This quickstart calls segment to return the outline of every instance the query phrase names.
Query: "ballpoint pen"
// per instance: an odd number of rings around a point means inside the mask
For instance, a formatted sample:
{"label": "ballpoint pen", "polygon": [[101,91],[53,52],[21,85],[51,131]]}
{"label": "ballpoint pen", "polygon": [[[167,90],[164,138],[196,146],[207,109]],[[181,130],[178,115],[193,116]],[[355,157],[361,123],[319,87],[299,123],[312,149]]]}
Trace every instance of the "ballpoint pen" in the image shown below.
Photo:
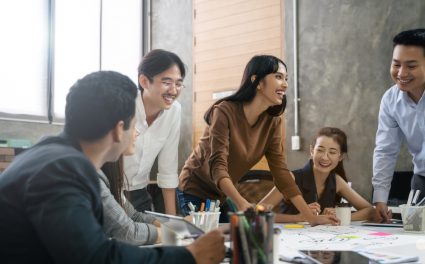
{"label": "ballpoint pen", "polygon": [[405,204],[410,205],[411,205],[411,204],[413,197],[414,191],[415,190],[411,189],[408,196],[407,203]]}
{"label": "ballpoint pen", "polygon": [[413,206],[416,205],[417,200],[421,191],[420,190],[416,190],[413,198],[412,201],[411,205]]}

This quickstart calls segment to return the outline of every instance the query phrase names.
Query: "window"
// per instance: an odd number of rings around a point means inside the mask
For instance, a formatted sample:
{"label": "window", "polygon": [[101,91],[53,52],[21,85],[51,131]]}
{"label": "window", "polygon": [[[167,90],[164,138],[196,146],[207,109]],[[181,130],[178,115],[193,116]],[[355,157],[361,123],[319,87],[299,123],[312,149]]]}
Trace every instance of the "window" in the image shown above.
{"label": "window", "polygon": [[0,111],[12,114],[31,115],[42,116],[47,114],[47,65],[48,43],[48,0],[15,0],[13,1],[0,1],[0,31],[2,36],[2,40],[0,46],[0,71],[2,78],[0,89]]}
{"label": "window", "polygon": [[[0,1],[0,13],[1,33],[5,40],[0,48],[0,71],[5,80],[0,88],[0,110],[2,117],[21,119],[23,115],[32,119],[46,120],[48,115],[53,117],[52,121],[61,121],[64,117],[65,99],[71,85],[88,73],[99,70],[111,70],[118,71],[129,76],[133,81],[137,82],[137,66],[141,56],[141,24],[142,8],[140,0],[55,0],[16,0],[12,1]],[[53,84],[50,98],[49,83]],[[49,10],[52,10],[52,17],[49,21]],[[49,62],[53,67],[49,73]],[[53,44],[49,47],[49,38]],[[51,110],[49,106],[50,100],[52,105]],[[53,30],[49,31],[50,26]]]}

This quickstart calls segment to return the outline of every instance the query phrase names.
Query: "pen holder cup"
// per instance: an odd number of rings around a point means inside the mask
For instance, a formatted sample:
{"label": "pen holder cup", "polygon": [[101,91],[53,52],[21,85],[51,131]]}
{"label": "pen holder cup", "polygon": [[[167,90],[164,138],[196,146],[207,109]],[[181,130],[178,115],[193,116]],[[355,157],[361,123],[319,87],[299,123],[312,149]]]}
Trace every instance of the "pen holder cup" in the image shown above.
{"label": "pen holder cup", "polygon": [[245,214],[242,212],[229,213],[231,238],[232,263],[270,264],[274,263],[273,255],[274,225],[274,214],[271,212],[261,212],[250,214],[249,213]]}
{"label": "pen holder cup", "polygon": [[405,231],[416,232],[420,232],[425,233],[425,206],[409,206],[405,204],[399,206],[401,213],[403,223],[403,227]]}
{"label": "pen holder cup", "polygon": [[220,215],[221,212],[189,212],[192,217],[192,223],[196,226],[203,230],[204,232],[208,232],[214,229],[218,228]]}

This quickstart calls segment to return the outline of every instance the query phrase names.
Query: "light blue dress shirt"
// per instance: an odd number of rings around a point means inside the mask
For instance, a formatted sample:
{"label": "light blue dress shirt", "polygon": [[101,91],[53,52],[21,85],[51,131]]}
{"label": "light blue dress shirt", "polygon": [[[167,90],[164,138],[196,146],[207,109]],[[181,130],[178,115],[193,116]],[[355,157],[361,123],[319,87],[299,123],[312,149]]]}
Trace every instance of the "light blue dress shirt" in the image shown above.
{"label": "light blue dress shirt", "polygon": [[401,143],[405,141],[409,151],[413,158],[412,160],[414,167],[414,173],[425,176],[425,98],[424,94],[417,104],[409,97],[407,93],[402,91],[395,85],[386,91],[381,101],[379,114],[378,129],[376,135],[376,144],[373,159],[373,175],[372,182],[374,189],[373,202],[387,202],[393,175],[397,159],[400,151]]}

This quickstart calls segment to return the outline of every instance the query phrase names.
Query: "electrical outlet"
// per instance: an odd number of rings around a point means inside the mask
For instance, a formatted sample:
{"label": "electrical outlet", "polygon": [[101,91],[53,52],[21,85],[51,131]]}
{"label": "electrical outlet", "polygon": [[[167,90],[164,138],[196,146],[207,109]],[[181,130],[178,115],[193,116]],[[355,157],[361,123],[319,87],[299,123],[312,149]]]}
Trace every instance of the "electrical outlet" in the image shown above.
{"label": "electrical outlet", "polygon": [[292,144],[292,150],[300,150],[300,137],[298,136],[292,136],[291,140]]}

